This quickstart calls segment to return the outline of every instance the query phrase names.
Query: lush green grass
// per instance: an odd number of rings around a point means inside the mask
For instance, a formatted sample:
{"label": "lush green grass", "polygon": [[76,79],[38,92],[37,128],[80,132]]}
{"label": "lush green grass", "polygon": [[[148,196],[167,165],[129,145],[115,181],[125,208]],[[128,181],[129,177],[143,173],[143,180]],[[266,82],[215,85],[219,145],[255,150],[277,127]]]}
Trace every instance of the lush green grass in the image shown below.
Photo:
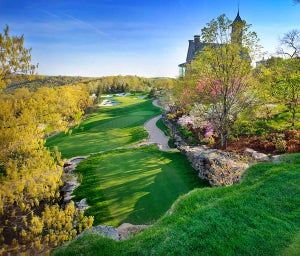
{"label": "lush green grass", "polygon": [[163,133],[167,136],[171,136],[170,129],[166,126],[165,125],[162,120],[163,119],[159,119],[156,123],[156,125],[159,129],[163,131]]}
{"label": "lush green grass", "polygon": [[63,157],[68,158],[75,156],[86,155],[93,153],[109,150],[124,146],[129,145],[148,137],[146,130],[141,126],[150,118],[160,113],[160,109],[152,105],[152,102],[148,100],[138,99],[134,96],[129,97],[116,97],[117,102],[118,100],[122,104],[112,107],[100,107],[98,111],[94,113],[87,119],[81,123],[79,127],[74,128],[71,135],[67,134],[61,133],[47,140],[46,146],[52,148],[57,146]]}
{"label": "lush green grass", "polygon": [[101,154],[95,155],[82,162],[78,165],[77,170],[83,178],[80,187],[74,192],[76,201],[83,198],[87,198],[87,202],[90,207],[85,213],[87,215],[93,215],[95,219],[94,225],[101,224],[105,224],[117,226],[122,223],[128,222],[135,224],[141,224],[150,223],[163,215],[178,197],[197,187],[207,186],[207,184],[197,178],[197,173],[190,165],[186,158],[178,152],[159,152],[155,146],[148,146],[134,149],[120,150],[116,150]]}
{"label": "lush green grass", "polygon": [[138,235],[126,241],[117,242],[94,235],[87,235],[73,242],[65,249],[58,250],[56,255],[300,255],[299,241],[300,237],[300,153],[285,157],[285,163],[276,164],[268,163],[263,163],[253,166],[246,171],[242,182],[232,187],[195,189],[190,193],[181,197],[174,205],[172,214],[162,218],[150,228]]}

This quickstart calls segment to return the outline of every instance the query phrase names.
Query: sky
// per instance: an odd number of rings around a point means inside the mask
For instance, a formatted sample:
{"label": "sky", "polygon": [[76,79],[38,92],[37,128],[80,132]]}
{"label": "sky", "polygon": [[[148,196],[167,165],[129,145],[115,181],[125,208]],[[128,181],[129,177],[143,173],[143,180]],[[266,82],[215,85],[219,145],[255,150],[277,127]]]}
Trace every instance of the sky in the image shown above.
{"label": "sky", "polygon": [[279,44],[279,38],[292,29],[300,29],[300,4],[294,4],[293,0],[132,0],[0,0],[0,28],[2,33],[7,23],[10,28],[11,35],[25,35],[25,46],[32,49],[32,64],[40,64],[36,72],[42,75],[62,75],[96,77],[111,75],[134,75],[148,77],[178,77],[178,64],[185,62],[189,39],[193,39],[193,35],[200,34],[201,30],[208,22],[224,13],[232,21],[235,17],[239,8],[241,18],[252,25],[252,30],[256,32],[264,49],[270,55],[274,54]]}

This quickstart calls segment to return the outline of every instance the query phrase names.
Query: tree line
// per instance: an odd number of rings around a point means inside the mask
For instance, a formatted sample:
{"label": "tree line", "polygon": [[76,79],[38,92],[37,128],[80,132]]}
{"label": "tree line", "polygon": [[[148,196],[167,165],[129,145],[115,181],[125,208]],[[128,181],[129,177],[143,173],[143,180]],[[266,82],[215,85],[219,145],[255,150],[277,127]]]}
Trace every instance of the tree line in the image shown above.
{"label": "tree line", "polygon": [[44,135],[50,131],[66,131],[70,125],[77,123],[83,115],[85,109],[91,104],[87,88],[83,86],[67,86],[54,88],[42,87],[30,92],[27,88],[20,88],[11,93],[5,93],[3,90],[14,73],[19,77],[32,75],[36,67],[30,64],[30,50],[23,47],[24,37],[9,36],[9,30],[7,26],[3,34],[0,34],[0,58],[1,62],[0,79],[1,88],[0,93],[0,189],[0,253],[17,254],[23,252],[29,254],[38,254],[71,239],[84,229],[92,226],[93,218],[85,216],[76,209],[73,202],[62,207],[60,203],[61,197],[59,190],[63,183],[63,163],[59,152],[50,152],[44,145]]}
{"label": "tree line", "polygon": [[101,77],[93,78],[74,76],[47,76],[39,75],[21,76],[15,74],[11,76],[9,83],[5,88],[5,92],[10,93],[19,88],[26,88],[30,90],[30,91],[34,91],[41,87],[50,87],[52,88],[61,86],[72,85],[82,85],[86,87],[90,94],[94,94],[98,96],[102,94],[116,93],[127,92],[135,92],[148,91],[154,88],[160,87],[166,85],[164,84],[172,83],[175,79],[167,78],[148,78],[126,75],[128,76],[105,76]]}

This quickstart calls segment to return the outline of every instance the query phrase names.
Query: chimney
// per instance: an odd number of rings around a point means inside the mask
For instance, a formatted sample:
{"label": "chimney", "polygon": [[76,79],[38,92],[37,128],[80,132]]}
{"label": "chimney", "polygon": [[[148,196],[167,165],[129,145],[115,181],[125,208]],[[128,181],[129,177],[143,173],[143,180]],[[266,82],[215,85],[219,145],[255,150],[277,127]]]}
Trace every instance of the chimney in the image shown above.
{"label": "chimney", "polygon": [[196,51],[200,50],[199,49],[200,43],[200,35],[194,35],[195,50]]}

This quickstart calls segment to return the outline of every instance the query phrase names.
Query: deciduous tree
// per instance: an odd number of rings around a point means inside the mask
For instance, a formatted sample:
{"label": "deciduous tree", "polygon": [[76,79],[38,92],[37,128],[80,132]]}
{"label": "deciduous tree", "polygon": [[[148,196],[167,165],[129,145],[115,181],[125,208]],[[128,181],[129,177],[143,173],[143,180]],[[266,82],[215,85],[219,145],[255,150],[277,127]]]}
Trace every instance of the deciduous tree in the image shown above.
{"label": "deciduous tree", "polygon": [[9,32],[9,28],[7,25],[3,33],[0,34],[0,89],[4,87],[10,80],[12,74],[18,75],[27,74],[33,74],[35,70],[36,66],[31,64],[31,49],[26,49],[24,46],[24,36],[10,36]]}
{"label": "deciduous tree", "polygon": [[280,39],[280,46],[278,50],[278,54],[285,56],[283,57],[294,58],[300,57],[300,31],[295,29],[288,32],[281,38]]}
{"label": "deciduous tree", "polygon": [[[52,88],[40,89],[34,93],[25,88],[17,89],[14,94],[7,94],[0,90],[0,219],[0,254],[14,255],[22,253],[37,254],[70,239],[76,235],[77,231],[74,221],[77,217],[78,230],[91,226],[93,219],[82,216],[75,208],[73,203],[63,208],[59,206],[60,196],[59,189],[62,184],[62,162],[58,152],[50,153],[44,146],[42,125],[50,125],[61,129],[69,124],[72,120],[80,117],[88,101],[88,93],[81,86],[71,87]],[[0,80],[2,87],[7,83],[11,74],[29,74],[35,69],[30,63],[30,50],[26,50],[23,46],[23,37],[10,37],[6,27],[5,34],[0,36],[1,52]]]}
{"label": "deciduous tree", "polygon": [[[244,22],[240,22],[233,24],[225,15],[221,15],[217,19],[213,19],[207,26],[202,29],[201,38],[205,45],[196,58],[187,68],[186,75],[180,86],[182,90],[178,89],[182,101],[190,105],[196,103],[201,103],[206,105],[207,112],[206,116],[212,124],[215,131],[219,136],[222,148],[226,148],[228,138],[232,126],[241,112],[248,107],[253,96],[250,92],[252,78],[251,73],[251,58],[259,48],[257,35],[249,30],[250,26]],[[236,29],[231,29],[234,24]]]}

